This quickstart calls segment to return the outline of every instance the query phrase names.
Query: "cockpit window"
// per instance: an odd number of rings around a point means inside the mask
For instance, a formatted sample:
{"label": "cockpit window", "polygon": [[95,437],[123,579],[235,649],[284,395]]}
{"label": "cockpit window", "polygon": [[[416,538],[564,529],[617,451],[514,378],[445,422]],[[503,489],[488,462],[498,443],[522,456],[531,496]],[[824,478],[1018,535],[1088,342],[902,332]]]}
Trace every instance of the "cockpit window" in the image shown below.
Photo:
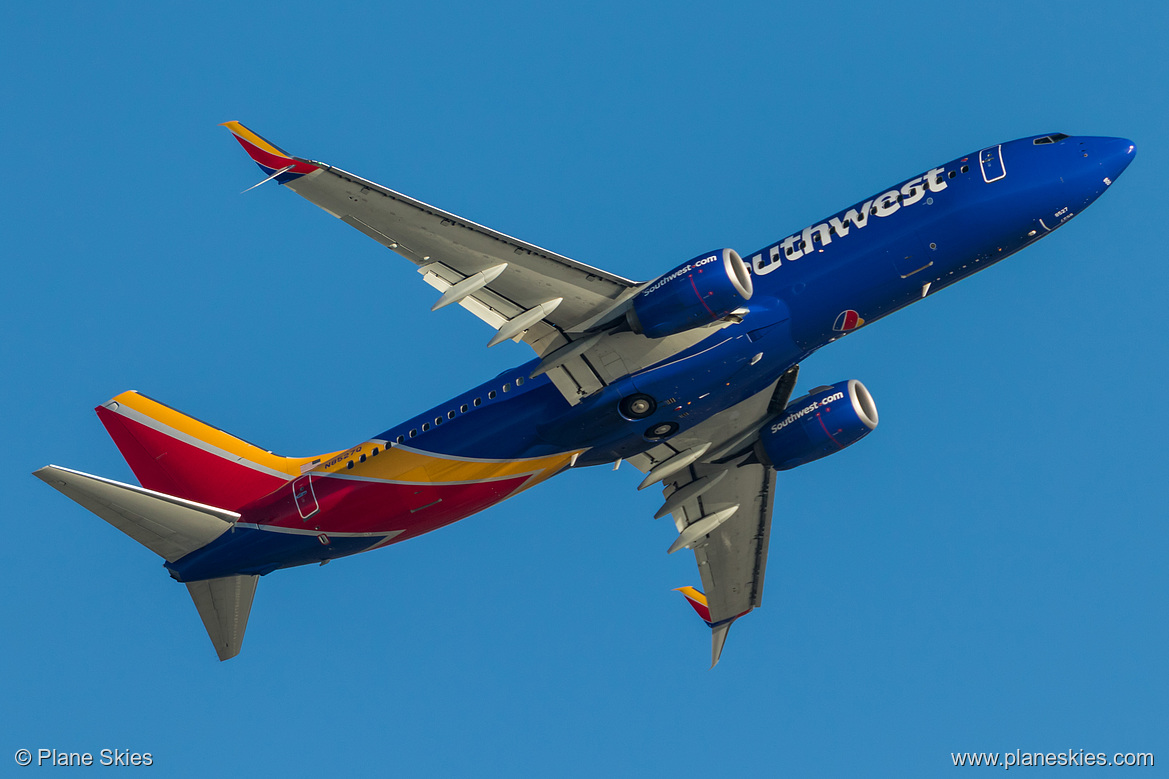
{"label": "cockpit window", "polygon": [[1052,144],[1070,137],[1067,134],[1059,133],[1051,135],[1037,138],[1033,141],[1033,145]]}

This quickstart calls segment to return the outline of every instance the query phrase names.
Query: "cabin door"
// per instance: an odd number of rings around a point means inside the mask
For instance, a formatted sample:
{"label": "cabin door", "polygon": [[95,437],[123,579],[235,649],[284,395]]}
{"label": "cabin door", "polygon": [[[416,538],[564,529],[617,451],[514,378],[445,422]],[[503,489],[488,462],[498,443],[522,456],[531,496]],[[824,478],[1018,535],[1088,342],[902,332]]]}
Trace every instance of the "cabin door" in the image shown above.
{"label": "cabin door", "polygon": [[982,150],[979,154],[980,165],[983,178],[985,182],[990,183],[1005,178],[1006,174],[1005,167],[1003,162],[1000,143],[1000,145]]}
{"label": "cabin door", "polygon": [[302,520],[306,520],[319,511],[319,507],[313,487],[311,474],[306,474],[295,480],[292,485],[294,499]]}

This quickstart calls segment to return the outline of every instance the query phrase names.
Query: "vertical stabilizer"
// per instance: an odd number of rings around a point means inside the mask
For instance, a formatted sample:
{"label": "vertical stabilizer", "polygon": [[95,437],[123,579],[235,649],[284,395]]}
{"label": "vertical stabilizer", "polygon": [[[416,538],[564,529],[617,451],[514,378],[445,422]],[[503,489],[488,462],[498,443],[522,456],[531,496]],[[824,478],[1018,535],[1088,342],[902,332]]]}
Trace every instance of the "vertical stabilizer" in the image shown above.
{"label": "vertical stabilizer", "polygon": [[279,456],[136,392],[130,391],[119,395],[96,409],[97,414],[142,485],[148,489],[230,510],[236,510],[282,486],[327,456],[293,458]]}
{"label": "vertical stabilizer", "polygon": [[220,660],[224,661],[235,657],[240,651],[259,577],[255,575],[236,575],[227,577],[186,583],[188,589]]}

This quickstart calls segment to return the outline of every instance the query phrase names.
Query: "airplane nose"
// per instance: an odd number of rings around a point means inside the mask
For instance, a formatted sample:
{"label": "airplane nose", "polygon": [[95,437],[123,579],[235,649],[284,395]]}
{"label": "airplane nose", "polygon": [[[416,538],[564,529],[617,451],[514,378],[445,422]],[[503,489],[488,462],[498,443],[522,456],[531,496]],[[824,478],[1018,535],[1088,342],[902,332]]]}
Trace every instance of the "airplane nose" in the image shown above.
{"label": "airplane nose", "polygon": [[1099,155],[1101,159],[1101,164],[1110,178],[1114,179],[1122,173],[1132,161],[1135,156],[1135,145],[1131,140],[1124,138],[1100,138],[1100,144]]}

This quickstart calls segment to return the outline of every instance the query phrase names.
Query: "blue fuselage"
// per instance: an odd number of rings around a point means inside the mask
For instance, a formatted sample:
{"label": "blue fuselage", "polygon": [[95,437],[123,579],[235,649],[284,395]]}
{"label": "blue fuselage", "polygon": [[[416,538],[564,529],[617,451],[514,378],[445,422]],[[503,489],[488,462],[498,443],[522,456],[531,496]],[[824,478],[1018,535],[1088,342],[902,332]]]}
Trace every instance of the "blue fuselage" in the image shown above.
{"label": "blue fuselage", "polygon": [[[613,383],[572,407],[545,376],[527,380],[535,361],[515,368],[378,436],[387,441],[428,428],[409,444],[453,456],[495,458],[533,457],[569,450],[587,449],[577,464],[598,464],[636,455],[654,445],[644,434],[653,425],[673,420],[681,432],[767,388],[789,367],[861,324],[870,323],[1001,260],[1054,230],[1092,203],[1130,163],[1136,150],[1130,141],[1121,138],[1039,136],[1012,141],[961,157],[914,177],[747,256],[754,275],[754,293],[742,322],[718,331],[686,350]],[[631,422],[617,412],[619,399],[637,392],[672,401],[660,404],[652,417]],[[474,408],[473,413],[449,415],[464,406]]]}
{"label": "blue fuselage", "polygon": [[[933,168],[744,257],[753,272],[753,292],[741,321],[711,330],[709,337],[654,364],[621,377],[572,406],[546,374],[529,379],[537,360],[514,368],[332,458],[312,473],[311,522],[293,481],[241,510],[244,520],[229,534],[169,566],[174,577],[187,581],[271,570],[334,558],[409,538],[466,517],[572,465],[596,465],[637,455],[661,443],[648,432],[667,423],[674,436],[682,434],[715,415],[772,387],[784,372],[830,342],[999,261],[1051,232],[1092,203],[1130,163],[1136,150],[1131,142],[1119,138],[1040,136],[994,146]],[[632,421],[618,411],[623,398],[643,394],[658,400],[653,414]]]}

